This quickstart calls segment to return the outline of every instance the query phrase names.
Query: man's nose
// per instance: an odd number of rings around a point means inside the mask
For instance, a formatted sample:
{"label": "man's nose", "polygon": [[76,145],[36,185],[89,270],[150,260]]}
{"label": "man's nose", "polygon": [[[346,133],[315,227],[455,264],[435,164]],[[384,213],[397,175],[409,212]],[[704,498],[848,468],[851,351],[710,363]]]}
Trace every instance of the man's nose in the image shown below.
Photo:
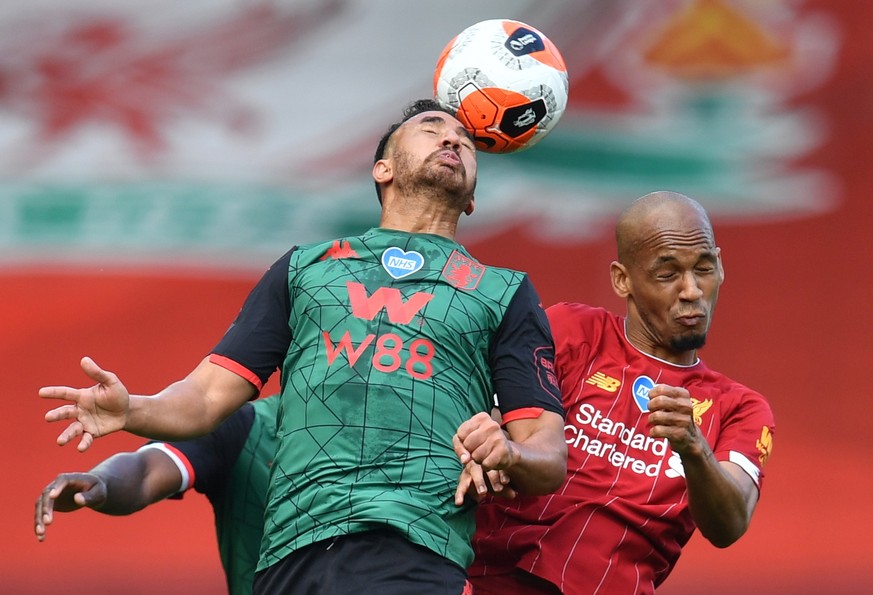
{"label": "man's nose", "polygon": [[695,301],[701,298],[703,294],[703,292],[694,273],[690,271],[683,275],[680,296],[683,299],[687,301]]}
{"label": "man's nose", "polygon": [[456,149],[460,147],[461,141],[461,137],[458,132],[452,129],[448,129],[444,132],[442,142],[443,146],[450,147]]}

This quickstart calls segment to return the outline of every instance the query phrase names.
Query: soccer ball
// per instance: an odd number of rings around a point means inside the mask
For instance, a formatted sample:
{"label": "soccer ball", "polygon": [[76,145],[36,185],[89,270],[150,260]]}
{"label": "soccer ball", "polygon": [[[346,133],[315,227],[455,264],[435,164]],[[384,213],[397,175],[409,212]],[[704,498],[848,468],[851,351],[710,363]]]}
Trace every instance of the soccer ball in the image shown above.
{"label": "soccer ball", "polygon": [[494,19],[479,22],[465,29],[448,43],[439,57],[433,78],[434,96],[441,106],[454,114],[474,136],[478,149],[490,153],[509,153],[530,147],[546,136],[555,126],[566,108],[569,88],[567,68],[556,46],[538,30],[522,22],[504,19]]}

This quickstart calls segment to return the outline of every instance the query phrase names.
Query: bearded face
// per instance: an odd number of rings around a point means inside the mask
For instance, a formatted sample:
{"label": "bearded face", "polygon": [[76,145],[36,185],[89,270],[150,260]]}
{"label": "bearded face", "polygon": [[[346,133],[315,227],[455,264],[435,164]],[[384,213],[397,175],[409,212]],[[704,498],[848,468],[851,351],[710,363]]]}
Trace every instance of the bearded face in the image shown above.
{"label": "bearded face", "polygon": [[477,172],[477,164],[475,143],[469,133],[457,119],[443,111],[426,111],[410,118],[395,131],[385,151],[385,159],[376,162],[374,176],[390,180],[392,190],[405,201],[423,201],[446,206],[451,210],[471,212]]}
{"label": "bearded face", "polygon": [[670,338],[670,347],[676,352],[686,352],[700,349],[705,345],[706,339],[706,333],[698,333],[700,334],[682,335],[676,335]]}
{"label": "bearded face", "polygon": [[475,186],[475,179],[469,179],[466,168],[463,162],[452,149],[442,148],[435,150],[419,161],[410,151],[398,146],[393,155],[395,184],[402,195],[409,196],[427,196],[444,201],[451,206],[463,210],[472,198]]}

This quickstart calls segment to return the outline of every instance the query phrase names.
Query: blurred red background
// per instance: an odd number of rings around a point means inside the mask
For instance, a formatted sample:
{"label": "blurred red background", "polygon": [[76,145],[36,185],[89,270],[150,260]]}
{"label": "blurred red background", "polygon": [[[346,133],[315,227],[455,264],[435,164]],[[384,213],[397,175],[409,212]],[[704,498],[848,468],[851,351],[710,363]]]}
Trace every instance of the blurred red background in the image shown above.
{"label": "blurred red background", "polygon": [[[796,99],[826,112],[833,134],[805,160],[833,173],[841,183],[842,202],[822,215],[778,222],[713,219],[727,274],[709,344],[701,353],[707,363],[767,395],[776,414],[777,432],[760,503],[749,533],[728,550],[717,550],[695,535],[661,592],[670,595],[697,593],[868,593],[873,587],[870,577],[873,475],[873,451],[864,413],[868,398],[867,367],[873,356],[873,248],[873,179],[868,172],[873,156],[873,39],[869,31],[873,16],[869,3],[850,0],[809,2],[838,16],[844,37],[836,70],[828,83]],[[0,269],[2,352],[5,428],[0,437],[6,487],[1,490],[0,593],[156,593],[221,592],[224,588],[208,502],[197,494],[159,505],[129,518],[109,518],[90,511],[58,517],[42,544],[32,534],[33,503],[43,486],[59,471],[86,469],[115,451],[136,448],[143,440],[125,434],[106,437],[85,454],[54,445],[60,428],[41,421],[50,404],[36,398],[37,388],[46,384],[84,385],[78,359],[89,354],[139,392],[155,391],[188,372],[218,340],[255,280],[256,274],[221,280],[185,270],[19,267]],[[546,304],[568,299],[622,308],[609,289],[607,269],[614,252],[609,237],[583,245],[543,243],[516,229],[466,246],[483,262],[529,270]]]}

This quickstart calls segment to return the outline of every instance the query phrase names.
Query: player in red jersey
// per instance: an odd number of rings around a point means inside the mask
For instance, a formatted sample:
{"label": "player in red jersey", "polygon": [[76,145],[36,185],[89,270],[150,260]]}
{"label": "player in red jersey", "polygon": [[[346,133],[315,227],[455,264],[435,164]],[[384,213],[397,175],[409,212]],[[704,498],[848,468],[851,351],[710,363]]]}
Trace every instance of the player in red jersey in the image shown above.
{"label": "player in red jersey", "polygon": [[707,213],[695,200],[673,192],[656,192],[640,198],[621,215],[616,228],[618,259],[610,267],[613,289],[627,304],[626,317],[581,304],[559,303],[547,309],[557,347],[556,366],[566,412],[565,434],[569,453],[566,482],[552,496],[492,499],[480,506],[474,543],[476,560],[469,574],[478,595],[543,593],[633,595],[652,593],[670,573],[695,527],[717,547],[728,547],[745,533],[758,500],[765,462],[771,451],[774,423],[770,407],[760,394],[707,367],[696,354],[704,344],[724,276],[720,254]]}

